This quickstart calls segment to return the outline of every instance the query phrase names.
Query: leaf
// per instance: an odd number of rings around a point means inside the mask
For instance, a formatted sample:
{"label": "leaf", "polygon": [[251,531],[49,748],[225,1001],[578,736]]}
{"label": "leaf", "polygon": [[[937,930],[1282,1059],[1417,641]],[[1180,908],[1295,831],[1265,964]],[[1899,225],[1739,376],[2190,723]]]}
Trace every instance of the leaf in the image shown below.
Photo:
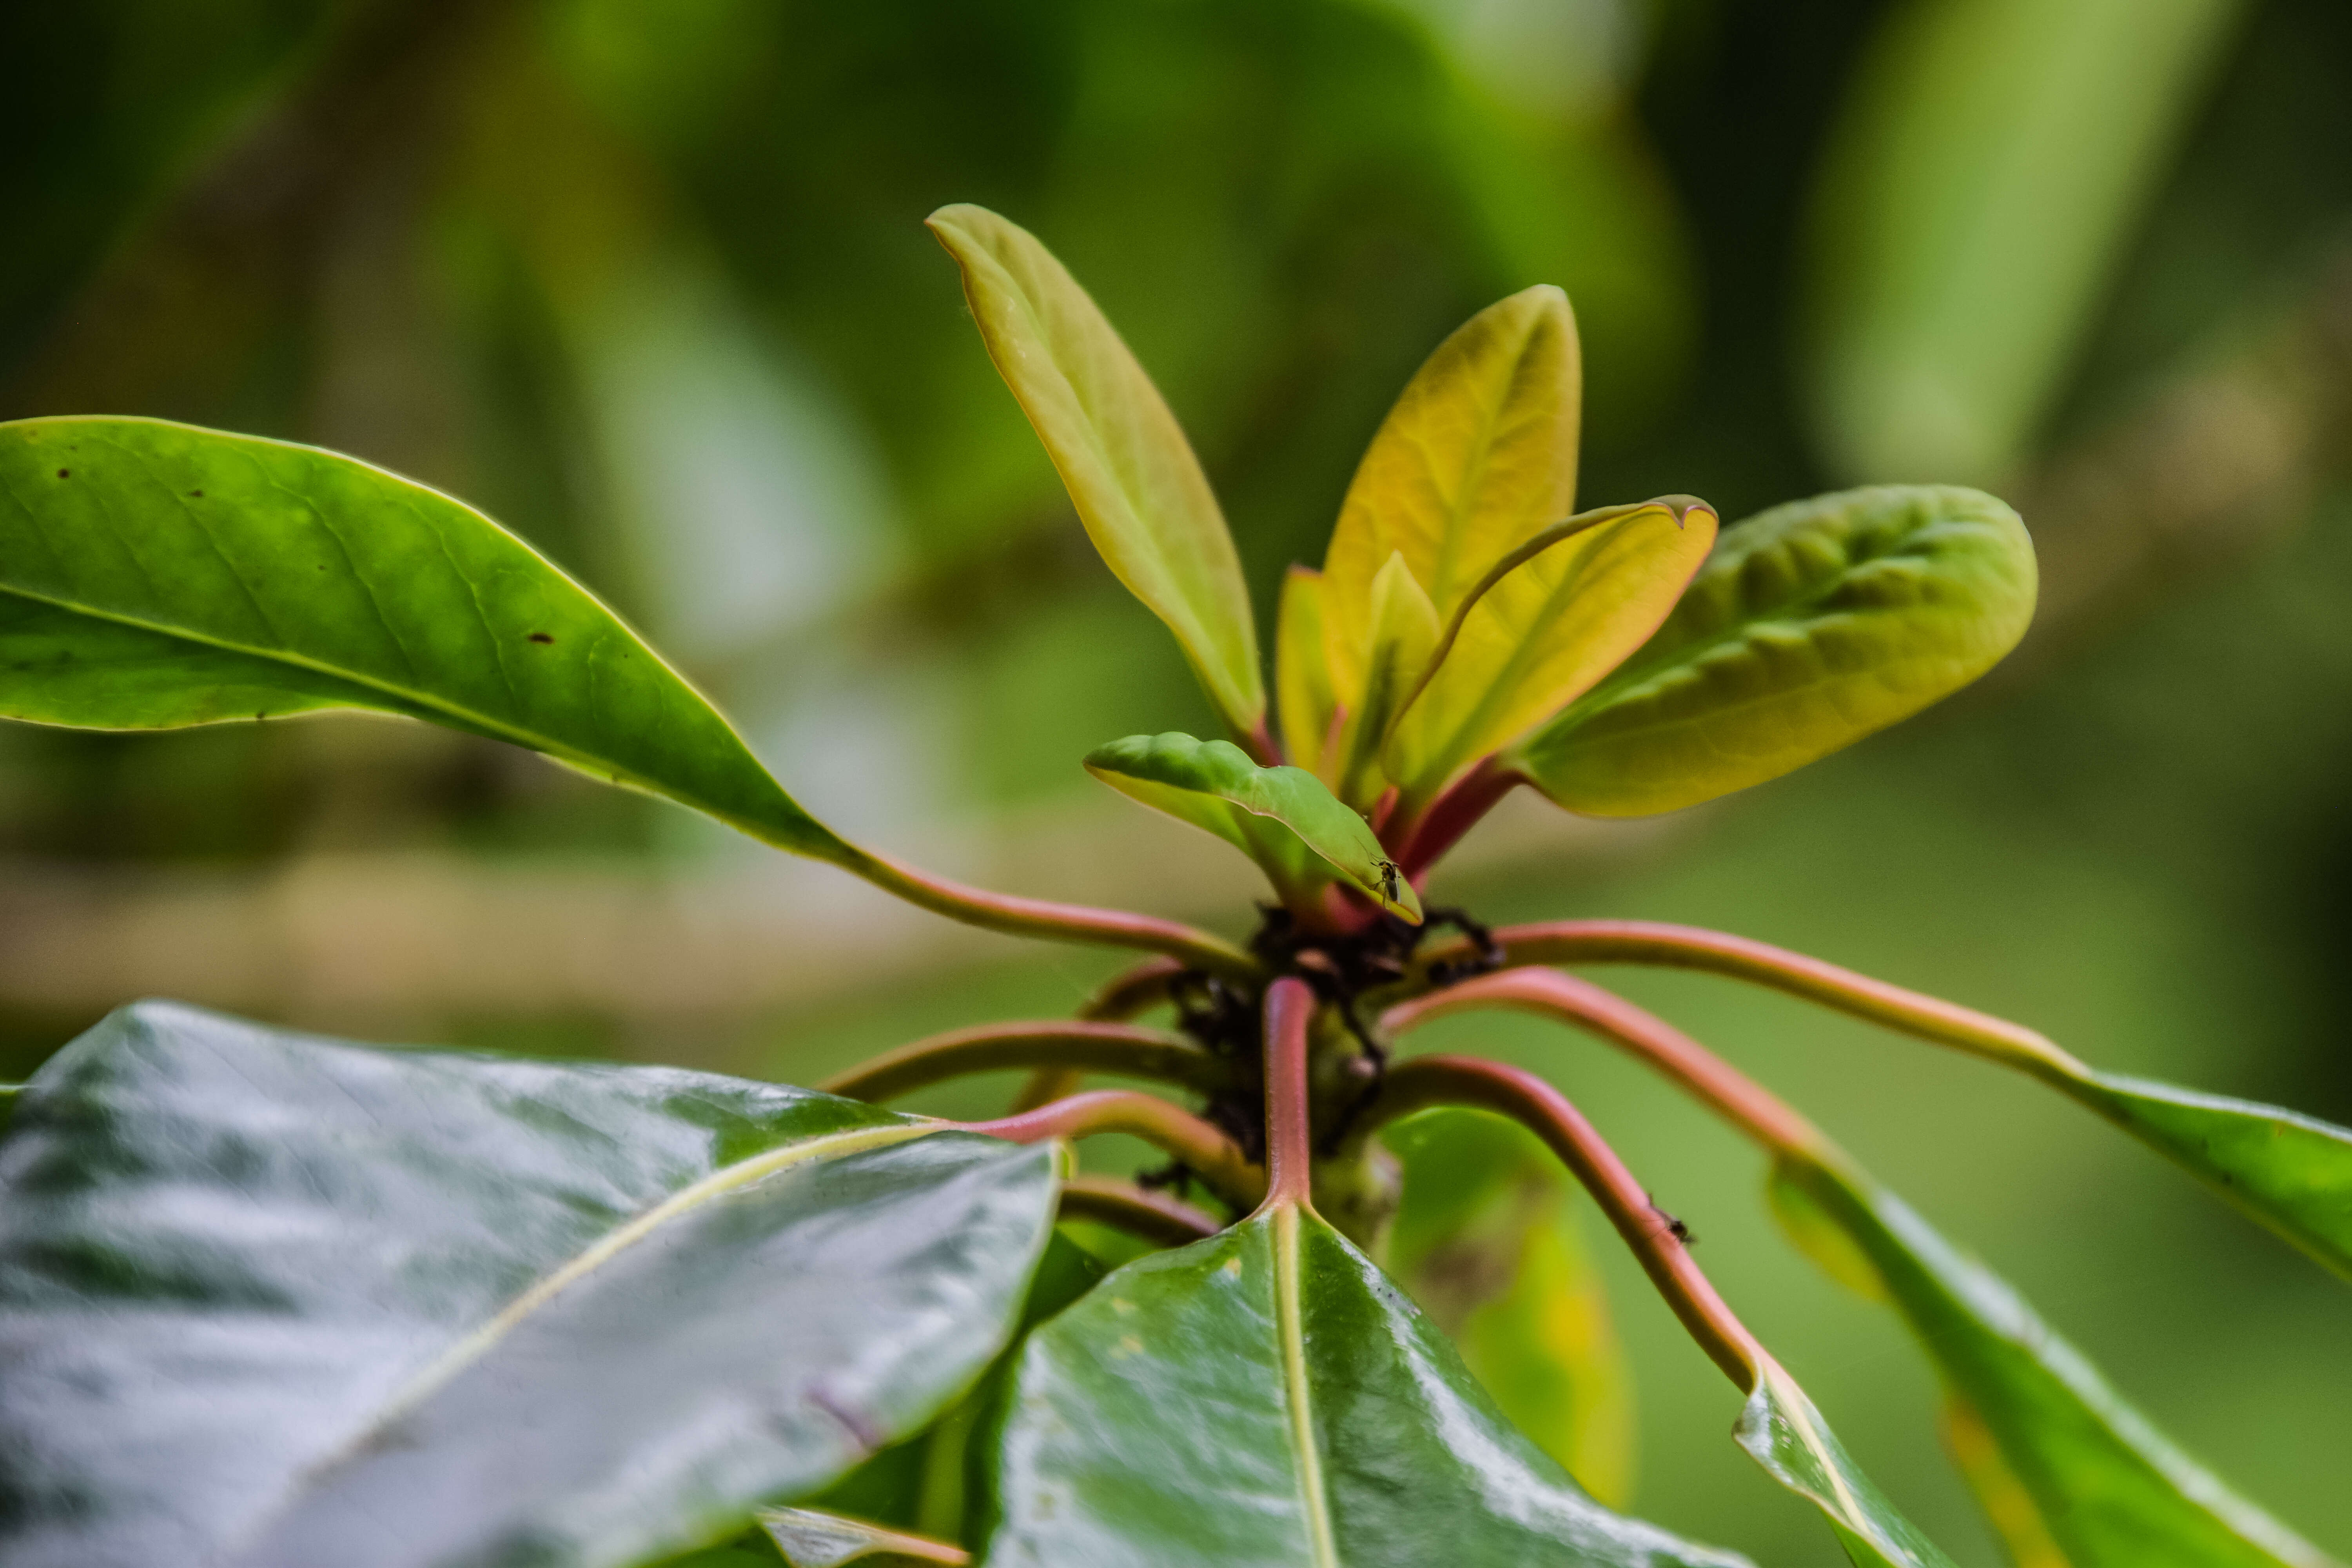
{"label": "leaf", "polygon": [[[1120,792],[1223,837],[1256,859],[1291,908],[1310,908],[1323,887],[1342,879],[1386,907],[1391,907],[1383,885],[1384,850],[1370,828],[1312,774],[1294,766],[1260,768],[1230,742],[1202,742],[1176,731],[1154,736],[1133,736],[1099,747],[1083,761],[1088,772]],[[1419,900],[1409,883],[1399,879],[1393,907],[1415,924],[1422,919]]]}
{"label": "leaf", "polygon": [[1948,1453],[1979,1503],[2009,1556],[2012,1568],[2071,1568],[2042,1522],[2032,1499],[2007,1467],[1993,1438],[1971,1407],[1957,1397],[1948,1397],[1941,1426]]}
{"label": "leaf", "polygon": [[809,1495],[882,1446],[919,1428],[967,1388],[1004,1342],[1052,1222],[1055,1157],[799,1089],[666,1068],[549,1063],[350,1047],[152,1002],[117,1014],[49,1062],[30,1084],[0,1154],[0,1447],[11,1455],[0,1557],[26,1568],[203,1562],[215,1568],[415,1568],[460,1561],[614,1568],[728,1536],[762,1502]]}
{"label": "leaf", "polygon": [[1325,562],[1327,637],[1335,679],[1344,703],[1365,684],[1375,622],[1374,581],[1396,553],[1428,596],[1441,623],[1449,617],[1492,565],[1526,540],[1573,510],[1580,398],[1580,366],[1575,321],[1565,294],[1548,284],[1523,290],[1479,312],[1442,343],[1409,383],[1365,454],[1344,500]]}
{"label": "leaf", "polygon": [[604,779],[672,798],[792,852],[837,858],[846,847],[789,797],[716,710],[600,602],[515,536],[460,502],[362,461],[313,448],[149,419],[76,416],[0,424],[0,717],[89,729],[162,729],[352,708],[421,719],[526,746]]}
{"label": "leaf", "polygon": [[1279,1204],[1209,1240],[1132,1262],[1031,1338],[1019,1356],[1001,1430],[991,1450],[998,1516],[981,1557],[992,1566],[1118,1563],[1128,1568],[1233,1563],[1417,1568],[1433,1563],[1738,1564],[1745,1561],[1605,1511],[1500,1415],[1442,1335],[1363,1256],[1313,1215]]}
{"label": "leaf", "polygon": [[1830,459],[1850,479],[1922,478],[1978,482],[2017,468],[2109,297],[2116,264],[2127,247],[2251,8],[2241,0],[1945,0],[1887,10],[1854,68],[1826,145],[1808,228],[1814,429]]}
{"label": "leaf", "polygon": [[791,1568],[835,1568],[852,1563],[864,1563],[874,1568],[890,1568],[920,1563],[960,1565],[970,1563],[969,1554],[953,1545],[812,1510],[786,1509],[763,1510],[759,1520]]}
{"label": "leaf", "polygon": [[1355,668],[1361,672],[1360,683],[1335,689],[1346,714],[1331,768],[1339,781],[1335,788],[1342,799],[1362,809],[1370,809],[1391,783],[1377,763],[1389,727],[1423,681],[1441,636],[1441,622],[1435,607],[1398,552],[1372,581],[1370,641]]}
{"label": "leaf", "polygon": [[1781,1484],[1814,1502],[1829,1519],[1833,1531],[1856,1568],[1952,1568],[1951,1560],[1916,1529],[1853,1463],[1805,1394],[1782,1368],[1767,1357],[1735,1430],[1736,1439]]}
{"label": "leaf", "polygon": [[1266,714],[1253,617],[1238,560],[1219,506],[1181,430],[1152,383],[1090,297],[1033,235],[982,207],[954,204],[933,212],[927,224],[961,268],[965,295],[992,358],[1050,455],[1097,549],[1120,582],[1169,626],[1224,720],[1244,738],[1258,733]]}
{"label": "leaf", "polygon": [[[1563,536],[1514,564],[1515,551],[1463,605],[1425,686],[1409,704],[1388,745],[1384,763],[1410,803],[1426,803],[1480,759],[1526,736],[1614,669],[1649,637],[1671,612],[1716,540],[1717,517],[1705,504],[1660,502],[1623,509],[1618,517],[1554,526]],[[1547,528],[1520,550],[1538,545],[1556,530]]]}
{"label": "leaf", "polygon": [[2084,1071],[2050,1079],[2057,1087],[2200,1177],[2237,1206],[2344,1278],[2352,1280],[2352,1131],[2292,1110],[2120,1075]]}
{"label": "leaf", "polygon": [[1774,1184],[1795,1189],[1803,1210],[1841,1229],[1877,1273],[1882,1294],[1899,1310],[1954,1393],[1974,1411],[2071,1568],[2327,1568],[2330,1560],[2229,1489],[2168,1443],[2002,1281],[1957,1251],[1898,1199],[1860,1176],[1786,1156],[1773,1173]]}
{"label": "leaf", "polygon": [[1278,611],[1276,642],[1276,689],[1283,742],[1290,763],[1319,776],[1324,773],[1323,755],[1337,703],[1325,649],[1321,573],[1295,564],[1286,574]]}
{"label": "leaf", "polygon": [[1630,1370],[1610,1317],[1604,1283],[1586,1255],[1570,1206],[1568,1178],[1541,1142],[1506,1118],[1447,1108],[1408,1118],[1381,1134],[1402,1165],[1402,1202],[1389,1237],[1390,1271],[1460,1350],[1465,1363],[1508,1420],[1559,1462],[1601,1503],[1621,1508],[1631,1499],[1635,1439]]}
{"label": "leaf", "polygon": [[1629,816],[1675,810],[1779,776],[1911,714],[1980,676],[2017,644],[2032,614],[2037,577],[2031,542],[2016,513],[1991,496],[1950,487],[1874,487],[1786,504],[1729,529],[1661,629],[1612,676],[1520,747],[1513,763],[1558,805],[1590,816]]}

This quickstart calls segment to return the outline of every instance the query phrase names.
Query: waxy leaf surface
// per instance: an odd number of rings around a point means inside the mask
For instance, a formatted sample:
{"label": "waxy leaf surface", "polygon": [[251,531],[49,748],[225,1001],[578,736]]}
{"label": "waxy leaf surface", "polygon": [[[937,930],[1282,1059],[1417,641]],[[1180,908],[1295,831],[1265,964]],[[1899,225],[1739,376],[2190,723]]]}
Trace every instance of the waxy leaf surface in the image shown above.
{"label": "waxy leaf surface", "polygon": [[552,1568],[617,1568],[740,1531],[758,1504],[805,1496],[928,1421],[964,1391],[1004,1343],[1052,1223],[1055,1153],[952,1132],[809,1091],[659,1068],[566,1065],[364,1048],[271,1031],[166,1004],[117,1013],[47,1064],[30,1084],[0,1150],[0,1448],[8,1455],[0,1557],[21,1568],[138,1568],[175,1562],[225,1568],[395,1568],[526,1562]]}
{"label": "waxy leaf surface", "polygon": [[1566,296],[1555,287],[1538,285],[1483,310],[1442,343],[1411,380],[1368,448],[1345,499],[1325,562],[1327,643],[1341,700],[1349,702],[1363,684],[1373,625],[1372,581],[1397,553],[1445,621],[1495,563],[1540,530],[1573,511],[1580,408],[1580,364],[1575,322]]}
{"label": "waxy leaf surface", "polygon": [[[1371,583],[1369,642],[1349,686],[1334,686],[1345,715],[1335,755],[1326,766],[1342,800],[1369,811],[1391,783],[1379,763],[1391,726],[1425,679],[1444,629],[1439,613],[1400,552],[1393,552]],[[1327,581],[1327,612],[1331,603]]]}
{"label": "waxy leaf surface", "polygon": [[1954,487],[1879,487],[1832,494],[1779,507],[1727,530],[1673,614],[1645,645],[1612,674],[1518,749],[1515,763],[1556,804],[1589,815],[1619,817],[1675,810],[1779,776],[1914,713],[1983,674],[2018,642],[2032,612],[2037,579],[2032,544],[2017,514],[1992,496]]}
{"label": "waxy leaf surface", "polygon": [[928,225],[961,268],[964,292],[992,358],[1044,443],[1097,550],[1121,582],[1169,626],[1224,720],[1242,736],[1254,734],[1265,719],[1265,701],[1247,591],[1222,511],[1180,426],[1144,370],[1089,296],[1034,236],[985,208],[956,204],[932,213]]}
{"label": "waxy leaf surface", "polygon": [[2200,1176],[2237,1206],[2347,1279],[2352,1279],[2352,1131],[2288,1110],[2124,1076],[2094,1072],[2065,1077],[2061,1089]]}
{"label": "waxy leaf surface", "polygon": [[832,857],[844,847],[789,797],[713,707],[593,596],[519,539],[461,502],[359,460],[314,448],[143,418],[70,417],[0,424],[0,717],[90,729],[161,729],[335,710],[369,710],[428,721],[529,747],[605,780],[668,796],[793,852]]}
{"label": "waxy leaf surface", "polygon": [[1802,1391],[1782,1369],[1768,1359],[1734,1431],[1737,1440],[1782,1485],[1814,1502],[1829,1519],[1833,1531],[1855,1568],[1952,1568],[1951,1560],[1908,1522],[1851,1458]]}
{"label": "waxy leaf surface", "polygon": [[1278,607],[1276,646],[1276,691],[1282,738],[1289,762],[1312,773],[1324,774],[1323,755],[1337,701],[1325,646],[1322,575],[1312,569],[1293,564],[1286,574]]}
{"label": "waxy leaf surface", "polygon": [[1379,840],[1360,816],[1339,802],[1315,775],[1295,766],[1259,767],[1230,742],[1202,742],[1177,731],[1128,738],[1097,748],[1084,760],[1088,772],[1122,793],[1221,837],[1257,859],[1286,902],[1301,907],[1332,881],[1342,880],[1418,923],[1422,908],[1409,882],[1398,880],[1395,903],[1388,903],[1381,868],[1384,855]]}
{"label": "waxy leaf surface", "polygon": [[1663,503],[1641,507],[1570,535],[1508,570],[1467,605],[1457,629],[1421,693],[1406,709],[1389,742],[1386,767],[1411,802],[1426,802],[1480,758],[1526,736],[1604,678],[1657,630],[1702,564],[1716,539],[1717,517],[1704,506],[1674,507]]}
{"label": "waxy leaf surface", "polygon": [[1837,1277],[1853,1281],[1858,1265],[1875,1278],[1862,1281],[1901,1311],[1952,1391],[1972,1409],[2071,1568],[2331,1568],[2330,1559],[2244,1500],[2169,1444],[2000,1279],[1958,1252],[1894,1195],[1819,1164],[1784,1158],[1775,1173],[1774,1204],[1799,1242]]}
{"label": "waxy leaf surface", "polygon": [[1745,1561],[1604,1510],[1500,1415],[1441,1333],[1358,1251],[1315,1216],[1277,1205],[1209,1240],[1130,1263],[1029,1339],[1018,1358],[993,1457],[996,1524],[979,1557],[992,1568],[1060,1568],[1078,1563],[1139,1568],[1423,1568],[1430,1563],[1736,1564]]}
{"label": "waxy leaf surface", "polygon": [[1410,1117],[1381,1133],[1402,1166],[1402,1200],[1388,1240],[1390,1271],[1452,1341],[1503,1414],[1605,1505],[1622,1507],[1632,1495],[1634,1426],[1630,1370],[1610,1316],[1603,1280],[1587,1254],[1571,1210],[1570,1181],[1555,1157],[1530,1133],[1503,1117],[1471,1110],[1442,1109]]}

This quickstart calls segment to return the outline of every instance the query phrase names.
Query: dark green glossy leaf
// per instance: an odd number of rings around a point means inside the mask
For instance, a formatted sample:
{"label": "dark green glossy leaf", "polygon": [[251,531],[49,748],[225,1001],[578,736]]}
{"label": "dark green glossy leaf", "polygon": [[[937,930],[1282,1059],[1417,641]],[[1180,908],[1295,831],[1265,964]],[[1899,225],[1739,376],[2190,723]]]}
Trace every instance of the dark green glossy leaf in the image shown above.
{"label": "dark green glossy leaf", "polygon": [[2352,1280],[2352,1130],[2280,1108],[2118,1075],[2094,1072],[2068,1077],[2059,1084],[2065,1091],[2199,1175],[2235,1205],[2340,1275]]}
{"label": "dark green glossy leaf", "polygon": [[460,1562],[615,1567],[730,1535],[761,1501],[803,1497],[931,1418],[968,1387],[1004,1342],[1052,1221],[1055,1155],[950,1131],[809,1091],[656,1068],[564,1065],[357,1047],[263,1029],[171,1005],[147,1004],[118,1014],[52,1060],[29,1085],[0,1153],[0,1448],[8,1458],[0,1558],[26,1568],[205,1563],[211,1568],[416,1568]]}
{"label": "dark green glossy leaf", "polygon": [[1512,760],[1547,795],[1570,810],[1608,817],[1671,811],[1777,777],[1912,714],[1978,678],[2017,644],[2032,613],[2038,578],[2031,542],[2014,510],[1982,492],[1949,487],[1874,487],[1789,503],[1727,529],[1670,617],[1619,669],[1517,750]]}
{"label": "dark green glossy leaf", "polygon": [[1243,737],[1257,733],[1265,720],[1265,700],[1247,588],[1223,516],[1183,433],[1150,378],[1090,297],[1035,237],[982,206],[957,204],[934,211],[927,224],[961,269],[964,292],[992,358],[1031,421],[1066,487],[1091,541],[1118,578],[1171,629],[1221,715]]}
{"label": "dark green glossy leaf", "polygon": [[1388,1238],[1388,1268],[1454,1344],[1503,1414],[1604,1504],[1621,1508],[1631,1499],[1635,1441],[1630,1370],[1610,1316],[1605,1288],[1579,1236],[1567,1173],[1542,1142],[1518,1124],[1488,1112],[1448,1107],[1408,1118],[1381,1133],[1402,1166],[1402,1199]]}
{"label": "dark green glossy leaf", "polygon": [[1801,1246],[1816,1252],[1825,1230],[1836,1238],[1824,1265],[1842,1279],[1866,1266],[1878,1294],[1903,1314],[1952,1389],[1979,1417],[2010,1473],[2034,1504],[2043,1526],[2073,1568],[2326,1568],[2330,1560],[2229,1489],[2169,1444],[2000,1279],[1958,1252],[1899,1200],[1860,1177],[1790,1158],[1776,1170],[1774,1201]]}
{"label": "dark green glossy leaf", "polygon": [[1745,1561],[1612,1514],[1580,1492],[1556,1464],[1507,1425],[1439,1331],[1358,1251],[1315,1216],[1279,1205],[1211,1239],[1131,1263],[1031,1338],[1018,1357],[1002,1427],[992,1448],[997,1517],[982,1560],[994,1568],[1066,1568],[1070,1565],[1370,1568],[1441,1563],[1730,1564]]}
{"label": "dark green glossy leaf", "polygon": [[1859,1568],[1952,1568],[1950,1559],[1909,1523],[1852,1460],[1802,1391],[1779,1364],[1767,1360],[1734,1431],[1737,1440],[1782,1485],[1811,1500],[1823,1511],[1851,1561]]}
{"label": "dark green glossy leaf", "polygon": [[359,460],[314,448],[148,419],[77,416],[0,424],[0,717],[98,729],[161,729],[354,708],[421,719],[527,746],[594,775],[674,799],[793,852],[832,857],[844,847],[787,795],[719,713],[606,607],[521,541],[461,502]]}
{"label": "dark green glossy leaf", "polygon": [[[1137,799],[1223,837],[1256,859],[1287,903],[1308,906],[1323,887],[1341,879],[1386,905],[1382,868],[1386,853],[1370,826],[1312,773],[1293,766],[1260,767],[1230,742],[1202,742],[1177,731],[1152,736],[1132,736],[1100,747],[1084,758],[1084,765],[1101,781]],[[1408,882],[1397,881],[1395,907],[1416,924],[1422,919],[1419,900]]]}

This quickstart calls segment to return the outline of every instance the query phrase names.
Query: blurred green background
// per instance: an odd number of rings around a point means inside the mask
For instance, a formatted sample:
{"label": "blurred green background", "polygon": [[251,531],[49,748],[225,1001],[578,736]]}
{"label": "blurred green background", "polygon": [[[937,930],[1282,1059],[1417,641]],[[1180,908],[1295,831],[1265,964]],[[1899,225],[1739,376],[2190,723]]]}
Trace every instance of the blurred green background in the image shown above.
{"label": "blurred green background", "polygon": [[[1691,921],[1780,942],[2033,1024],[2092,1063],[2352,1118],[2352,10],[2336,0],[876,0],[857,7],[747,0],[122,0],[1,14],[0,414],[143,413],[329,444],[485,505],[610,597],[717,695],[804,802],[856,836],[991,885],[1249,924],[1246,865],[1091,784],[1076,758],[1115,735],[1213,725],[1171,644],[1095,561],[919,220],[947,200],[987,203],[1036,231],[1096,293],[1171,398],[1224,499],[1263,615],[1286,563],[1317,559],[1355,458],[1412,368],[1462,318],[1532,281],[1569,288],[1587,345],[1584,504],[1695,490],[1735,518],[1782,499],[1874,479],[1977,482],[2018,502],[2044,555],[2044,607],[2026,647],[1976,691],[1807,773],[1675,819],[1595,825],[1517,800],[1470,840],[1434,889],[1493,920],[1608,913]],[[626,1056],[803,1080],[928,1028],[1071,1007],[1111,961],[961,931],[518,753],[422,727],[334,720],[138,739],[0,729],[0,1073],[15,1078],[121,1000],[158,993],[356,1037]],[[1780,1089],[2029,1297],[2189,1451],[2336,1554],[2352,1554],[2352,1317],[2341,1288],[2115,1134],[2019,1079],[1716,981],[1626,973],[1622,985]],[[1599,1047],[1515,1019],[1443,1032],[1552,1073],[1703,1238],[1699,1257],[1906,1510],[1969,1565],[1999,1557],[1935,1444],[1932,1382],[1890,1319],[1813,1277],[1768,1226],[1749,1152]],[[1830,1536],[1729,1444],[1730,1393],[1611,1251],[1641,1390],[1641,1510],[1774,1565],[1833,1562]],[[926,1108],[978,1110],[1007,1086],[981,1082]]]}

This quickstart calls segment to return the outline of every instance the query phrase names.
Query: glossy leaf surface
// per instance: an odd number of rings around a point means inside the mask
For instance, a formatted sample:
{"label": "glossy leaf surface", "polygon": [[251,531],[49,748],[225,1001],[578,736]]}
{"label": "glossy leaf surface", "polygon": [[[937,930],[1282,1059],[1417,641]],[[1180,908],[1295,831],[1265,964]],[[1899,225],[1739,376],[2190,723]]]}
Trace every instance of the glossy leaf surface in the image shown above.
{"label": "glossy leaf surface", "polygon": [[[1329,766],[1339,795],[1358,808],[1369,811],[1391,782],[1378,763],[1390,728],[1424,680],[1443,632],[1442,616],[1400,552],[1393,552],[1371,583],[1369,639],[1351,669],[1335,675],[1335,693],[1346,712],[1336,755]],[[1326,615],[1334,602],[1327,579]]]}
{"label": "glossy leaf surface", "polygon": [[1613,670],[1650,637],[1672,611],[1716,541],[1717,519],[1710,509],[1654,504],[1579,531],[1508,570],[1465,605],[1457,629],[1423,689],[1402,715],[1389,743],[1385,766],[1411,801],[1427,801],[1480,758],[1526,736]]}
{"label": "glossy leaf surface", "polygon": [[1803,1392],[1783,1370],[1767,1359],[1735,1429],[1736,1439],[1782,1485],[1813,1501],[1825,1514],[1850,1560],[1859,1568],[1952,1568],[1951,1560],[1916,1529],[1851,1459]]}
{"label": "glossy leaf surface", "polygon": [[383,1568],[505,1562],[619,1567],[732,1533],[761,1502],[805,1495],[938,1414],[1003,1344],[1053,1219],[1055,1152],[952,1132],[809,1091],[656,1068],[563,1065],[359,1047],[270,1031],[166,1004],[117,1013],[41,1069],[0,1148],[0,1444],[11,1456],[0,1557],[26,1568],[204,1563],[221,1568]]}
{"label": "glossy leaf surface", "polygon": [[2327,1568],[2329,1559],[2244,1500],[2169,1444],[2002,1281],[1957,1251],[1898,1199],[1860,1179],[1793,1159],[1782,1161],[1775,1174],[1775,1207],[1799,1220],[1792,1234],[1808,1251],[1819,1250],[1819,1227],[1832,1226],[1842,1240],[1824,1263],[1843,1279],[1860,1262],[1875,1274],[1875,1291],[1902,1313],[1951,1388],[1971,1407],[2071,1568],[2138,1568],[2156,1562],[2185,1568]]}
{"label": "glossy leaf surface", "polygon": [[2032,544],[2017,514],[1992,496],[1952,487],[1880,487],[1831,494],[1776,508],[1727,530],[1665,625],[1616,672],[1520,748],[1516,763],[1558,805],[1596,816],[1634,816],[1675,810],[1779,776],[1912,714],[1981,675],[2017,644],[2032,612],[2037,579]]}
{"label": "glossy leaf surface", "polygon": [[969,1554],[950,1544],[813,1510],[792,1509],[763,1510],[760,1522],[790,1568],[835,1568],[853,1563],[868,1564],[868,1568],[901,1568],[913,1564],[961,1565],[970,1562]]}
{"label": "glossy leaf surface", "polygon": [[1118,1563],[1127,1568],[1276,1568],[1478,1563],[1734,1564],[1745,1561],[1612,1514],[1580,1492],[1559,1468],[1504,1420],[1440,1332],[1360,1253],[1315,1216],[1280,1205],[1212,1239],[1131,1263],[1031,1338],[1019,1357],[994,1457],[997,1521],[980,1559],[996,1568]]}
{"label": "glossy leaf surface", "polygon": [[720,715],[606,607],[520,540],[460,501],[352,458],[294,445],[143,418],[71,417],[0,424],[0,717],[96,729],[161,729],[354,708],[421,719],[527,746],[594,775],[677,800],[787,849],[829,857],[842,846],[785,794]]}
{"label": "glossy leaf surface", "polygon": [[982,207],[956,204],[933,212],[928,225],[961,268],[965,295],[992,359],[1049,453],[1097,549],[1119,580],[1170,626],[1218,710],[1239,735],[1255,733],[1266,713],[1248,593],[1223,514],[1184,435],[1150,378],[1090,297],[1033,235]]}
{"label": "glossy leaf surface", "polygon": [[1558,1461],[1599,1501],[1620,1508],[1631,1499],[1635,1437],[1631,1373],[1611,1318],[1603,1281],[1588,1256],[1571,1208],[1569,1180],[1557,1160],[1532,1134],[1504,1118],[1474,1110],[1444,1109],[1408,1118],[1381,1135],[1402,1164],[1403,1197],[1388,1241],[1390,1271],[1451,1340],[1506,1417]]}
{"label": "glossy leaf surface", "polygon": [[1413,376],[1378,431],[1349,487],[1325,559],[1327,633],[1333,669],[1344,700],[1363,684],[1374,621],[1373,580],[1397,553],[1445,621],[1492,564],[1532,535],[1574,510],[1581,382],[1576,324],[1566,296],[1557,288],[1538,285],[1483,310],[1442,343]]}
{"label": "glossy leaf surface", "polygon": [[[1249,854],[1263,867],[1286,901],[1301,907],[1333,880],[1343,880],[1384,904],[1381,844],[1362,818],[1339,801],[1315,775],[1295,766],[1259,767],[1230,742],[1202,742],[1176,731],[1154,736],[1133,736],[1098,748],[1084,760],[1088,772],[1124,794],[1217,835]],[[1398,881],[1394,907],[1414,922],[1422,918],[1419,901],[1409,883]]]}
{"label": "glossy leaf surface", "polygon": [[2067,1077],[2059,1084],[2066,1092],[2200,1176],[2233,1204],[2347,1279],[2352,1279],[2352,1131],[2292,1110],[2115,1074],[2093,1072]]}

